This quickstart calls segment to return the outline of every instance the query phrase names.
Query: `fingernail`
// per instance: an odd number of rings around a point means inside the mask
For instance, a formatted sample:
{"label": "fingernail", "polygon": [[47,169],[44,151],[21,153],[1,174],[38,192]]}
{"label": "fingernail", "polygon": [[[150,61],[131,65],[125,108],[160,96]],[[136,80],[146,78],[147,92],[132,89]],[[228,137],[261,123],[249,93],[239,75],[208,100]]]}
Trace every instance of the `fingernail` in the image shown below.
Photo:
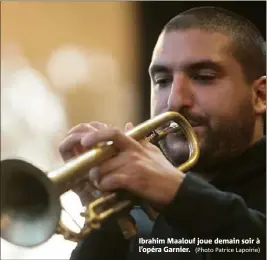
{"label": "fingernail", "polygon": [[94,167],[90,169],[89,172],[89,178],[92,182],[96,181],[98,177],[99,167]]}

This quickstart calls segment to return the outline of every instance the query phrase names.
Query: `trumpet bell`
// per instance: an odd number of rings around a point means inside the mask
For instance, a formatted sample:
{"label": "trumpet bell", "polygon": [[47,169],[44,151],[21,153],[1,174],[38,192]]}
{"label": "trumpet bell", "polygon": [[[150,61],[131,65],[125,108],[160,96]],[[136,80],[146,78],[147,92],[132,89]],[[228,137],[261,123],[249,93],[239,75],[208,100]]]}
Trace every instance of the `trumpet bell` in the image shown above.
{"label": "trumpet bell", "polygon": [[18,246],[29,247],[37,246],[48,240],[56,231],[57,226],[61,213],[61,207],[60,200],[54,185],[44,172],[27,162],[15,159],[9,159],[1,161],[1,237],[7,241]]}

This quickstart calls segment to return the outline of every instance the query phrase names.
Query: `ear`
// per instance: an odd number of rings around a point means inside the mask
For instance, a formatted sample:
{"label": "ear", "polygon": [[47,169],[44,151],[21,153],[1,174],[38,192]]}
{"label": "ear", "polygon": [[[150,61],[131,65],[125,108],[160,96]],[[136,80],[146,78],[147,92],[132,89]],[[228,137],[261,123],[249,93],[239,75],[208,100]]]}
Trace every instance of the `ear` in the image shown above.
{"label": "ear", "polygon": [[256,114],[261,115],[265,113],[266,111],[266,76],[262,76],[262,77],[258,79],[254,82],[252,86],[253,90],[254,98],[254,109],[256,113]]}

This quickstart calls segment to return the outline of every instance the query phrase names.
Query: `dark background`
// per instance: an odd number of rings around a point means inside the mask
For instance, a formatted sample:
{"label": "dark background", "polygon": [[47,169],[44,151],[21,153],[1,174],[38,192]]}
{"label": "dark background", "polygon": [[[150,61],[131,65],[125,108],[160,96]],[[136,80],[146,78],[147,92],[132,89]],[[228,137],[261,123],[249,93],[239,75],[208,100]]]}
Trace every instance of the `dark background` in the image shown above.
{"label": "dark background", "polygon": [[168,2],[170,1],[162,2],[146,2],[140,1],[139,3],[141,35],[141,57],[140,76],[141,74],[140,83],[140,90],[143,98],[142,103],[142,114],[141,116],[142,122],[150,117],[150,82],[148,74],[148,69],[153,49],[159,35],[164,25],[173,17],[181,12],[193,7],[202,6],[217,6],[228,9],[248,18],[256,25],[263,35],[266,41],[266,1],[260,1],[247,2],[239,1],[225,1],[221,2],[209,1],[194,1],[190,2],[182,1]]}

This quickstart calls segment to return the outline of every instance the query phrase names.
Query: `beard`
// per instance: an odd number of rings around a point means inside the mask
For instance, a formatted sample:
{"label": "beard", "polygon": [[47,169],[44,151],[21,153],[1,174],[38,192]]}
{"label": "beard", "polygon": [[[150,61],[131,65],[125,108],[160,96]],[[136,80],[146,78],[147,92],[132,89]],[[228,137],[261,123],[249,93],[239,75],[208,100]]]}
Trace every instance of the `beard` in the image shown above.
{"label": "beard", "polygon": [[[202,125],[204,129],[203,133],[199,136],[197,130],[196,132],[199,142],[200,156],[198,161],[194,167],[189,170],[193,172],[203,173],[208,175],[218,171],[222,165],[224,165],[241,154],[247,149],[251,142],[253,137],[255,121],[255,116],[253,112],[252,104],[246,104],[240,108],[236,116],[231,119],[219,118],[216,120],[214,119],[211,125],[209,120],[187,113],[183,113],[184,117],[189,120],[194,120]],[[189,156],[189,149],[188,142],[184,136],[176,136],[175,134],[171,134],[161,141],[159,145],[160,148],[168,159],[176,166],[178,166],[186,161]]]}

